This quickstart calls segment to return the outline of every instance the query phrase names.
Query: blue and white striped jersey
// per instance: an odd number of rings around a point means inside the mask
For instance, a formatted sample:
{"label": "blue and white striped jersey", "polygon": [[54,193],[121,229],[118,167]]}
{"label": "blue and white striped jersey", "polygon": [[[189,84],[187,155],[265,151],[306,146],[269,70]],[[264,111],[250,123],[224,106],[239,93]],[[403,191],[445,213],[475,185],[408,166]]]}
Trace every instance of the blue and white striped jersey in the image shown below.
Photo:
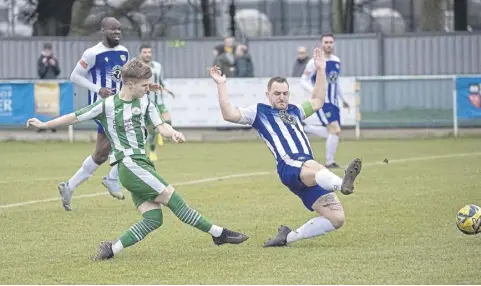
{"label": "blue and white striped jersey", "polygon": [[[88,49],[84,52],[80,61],[79,62],[82,67],[88,70],[90,82],[100,87],[110,88],[113,89],[113,95],[119,92],[122,86],[121,77],[121,68],[129,59],[128,49],[121,45],[111,48],[106,47],[101,41],[98,44]],[[88,104],[91,104],[97,101],[100,97],[96,93],[89,90],[89,97]]]}
{"label": "blue and white striped jersey", "polygon": [[289,104],[287,110],[278,110],[269,105],[260,103],[246,108],[238,108],[241,113],[241,120],[237,123],[241,124],[250,125],[257,130],[260,136],[265,142],[267,146],[275,158],[277,162],[301,159],[309,160],[313,158],[313,153],[308,139],[305,133],[301,122],[305,119],[306,115],[303,107],[300,105]]}
{"label": "blue and white striped jersey", "polygon": [[[340,58],[334,55],[332,55],[326,59],[326,73],[328,86],[327,87],[327,92],[325,100],[325,103],[330,103],[335,105],[339,107],[339,100],[340,96],[342,96],[340,88],[339,79],[341,69],[340,68]],[[315,83],[316,75],[316,70],[313,59],[311,59],[306,66],[305,72],[306,71],[311,73],[310,78],[312,85],[316,84]]]}

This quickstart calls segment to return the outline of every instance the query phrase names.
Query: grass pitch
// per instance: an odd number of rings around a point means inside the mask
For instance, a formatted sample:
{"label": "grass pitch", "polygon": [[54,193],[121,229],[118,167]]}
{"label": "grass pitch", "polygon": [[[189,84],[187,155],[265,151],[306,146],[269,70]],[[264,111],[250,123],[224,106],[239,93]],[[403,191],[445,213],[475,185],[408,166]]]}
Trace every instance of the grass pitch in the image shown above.
{"label": "grass pitch", "polygon": [[[352,196],[339,195],[346,211],[347,221],[342,229],[318,238],[302,241],[285,248],[263,249],[262,243],[276,233],[281,223],[296,228],[315,215],[305,209],[300,200],[283,187],[275,173],[275,162],[263,142],[168,144],[160,148],[160,160],[157,164],[158,172],[170,183],[179,185],[177,189],[189,204],[217,224],[249,234],[250,238],[245,244],[216,247],[208,235],[180,222],[164,207],[164,225],[137,245],[127,249],[112,261],[94,262],[90,260],[101,240],[116,238],[140,218],[127,194],[126,201],[117,201],[107,195],[84,197],[89,194],[106,193],[100,180],[108,171],[108,166],[102,166],[91,179],[76,190],[74,199],[72,212],[65,212],[57,198],[57,182],[68,179],[93,150],[94,144],[40,143],[1,142],[0,217],[0,283],[5,284],[481,284],[481,279],[477,271],[480,260],[481,236],[467,236],[458,231],[455,224],[455,213],[463,206],[470,203],[481,205],[481,151],[479,139],[434,139],[422,140],[341,142],[337,158],[339,163],[346,164],[354,157],[363,157],[364,167]],[[324,142],[313,141],[316,156],[322,163]],[[200,179],[261,172],[252,176],[230,177],[220,181]],[[48,200],[18,205],[24,201]],[[390,160],[388,164],[381,163],[386,158]]]}

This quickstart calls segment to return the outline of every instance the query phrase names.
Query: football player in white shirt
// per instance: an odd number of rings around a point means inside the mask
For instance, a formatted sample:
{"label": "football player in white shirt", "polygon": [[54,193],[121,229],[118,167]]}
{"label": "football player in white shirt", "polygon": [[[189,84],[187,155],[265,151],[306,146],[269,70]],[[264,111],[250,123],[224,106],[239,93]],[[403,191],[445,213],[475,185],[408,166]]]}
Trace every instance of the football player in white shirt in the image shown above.
{"label": "football player in white shirt", "polygon": [[[96,45],[86,50],[77,64],[71,75],[70,79],[76,84],[88,89],[89,97],[88,101],[89,105],[94,103],[99,99],[108,97],[119,92],[122,86],[121,75],[121,68],[129,59],[129,52],[124,46],[120,45],[121,31],[120,23],[116,18],[109,17],[103,19],[101,23],[101,29],[103,36],[103,40]],[[78,171],[66,182],[62,182],[57,186],[62,199],[63,208],[67,211],[71,211],[71,201],[73,191],[82,183],[91,177],[97,168],[106,161],[111,150],[110,142],[105,134],[102,126],[96,121],[98,127],[97,134],[96,148],[93,154],[87,157]],[[114,165],[107,176],[103,178],[103,184],[114,198],[123,200],[125,198],[121,191],[121,188],[118,182],[118,172],[117,165]]]}
{"label": "football player in white shirt", "polygon": [[[313,116],[319,120],[317,125],[305,123],[304,129],[307,133],[316,135],[322,138],[326,138],[326,147],[325,151],[326,159],[325,164],[327,168],[337,168],[341,167],[335,161],[335,155],[339,141],[339,136],[341,132],[341,128],[340,109],[339,105],[341,100],[344,107],[349,108],[349,106],[342,96],[339,81],[339,77],[341,69],[341,62],[338,56],[333,55],[334,37],[332,34],[326,34],[321,37],[321,46],[326,57],[326,73],[328,85],[325,101],[322,109],[318,110]],[[304,72],[301,78],[301,85],[307,92],[311,93],[316,80],[316,69],[312,58],[307,64]]]}

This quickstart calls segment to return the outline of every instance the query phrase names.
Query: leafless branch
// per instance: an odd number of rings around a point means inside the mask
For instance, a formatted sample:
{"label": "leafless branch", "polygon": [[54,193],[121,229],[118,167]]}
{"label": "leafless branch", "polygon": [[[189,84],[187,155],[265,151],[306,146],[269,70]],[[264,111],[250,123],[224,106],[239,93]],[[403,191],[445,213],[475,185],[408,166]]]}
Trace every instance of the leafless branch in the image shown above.
{"label": "leafless branch", "polygon": [[195,9],[197,12],[201,11],[200,5],[193,3],[191,2],[194,0],[188,0],[188,5]]}
{"label": "leafless branch", "polygon": [[[94,1],[92,0],[77,0],[74,5],[74,8],[72,14],[72,31],[74,35],[83,35],[88,34],[93,31],[97,30],[100,25],[101,20],[105,17],[113,17],[118,18],[125,17],[129,12],[137,10],[144,4],[146,0],[125,0],[121,3],[119,7],[115,8],[111,6],[105,1],[108,8],[107,12],[97,14],[85,20],[89,14]],[[77,20],[74,26],[74,16]],[[81,14],[81,18],[77,13]],[[82,4],[83,1],[86,4]]]}
{"label": "leafless branch", "polygon": [[[159,14],[157,18],[153,21],[149,23],[150,28],[150,37],[160,36],[164,36],[168,26],[171,25],[174,19],[171,17],[169,17],[169,13],[170,13],[174,6],[174,1],[172,0],[158,0]],[[161,27],[161,29],[158,28]]]}

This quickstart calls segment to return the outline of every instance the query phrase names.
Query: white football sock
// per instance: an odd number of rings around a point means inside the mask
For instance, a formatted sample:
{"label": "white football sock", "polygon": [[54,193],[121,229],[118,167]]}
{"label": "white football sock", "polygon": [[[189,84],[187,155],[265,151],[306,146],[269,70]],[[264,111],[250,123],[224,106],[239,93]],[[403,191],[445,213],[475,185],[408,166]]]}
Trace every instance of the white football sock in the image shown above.
{"label": "white football sock", "polygon": [[111,180],[117,181],[118,179],[118,164],[117,164],[113,166],[109,172],[107,176],[108,179]]}
{"label": "white football sock", "polygon": [[222,233],[223,229],[223,228],[216,225],[212,225],[211,229],[208,232],[214,237],[220,237]]}
{"label": "white football sock", "polygon": [[340,190],[342,183],[343,179],[338,176],[326,168],[322,168],[322,169],[318,171],[315,175],[315,180],[318,185],[324,189],[328,191],[336,191]]}
{"label": "white football sock", "polygon": [[326,166],[335,162],[335,159],[334,159],[336,151],[339,141],[339,136],[335,134],[329,134],[326,141]]}
{"label": "white football sock", "polygon": [[332,224],[327,218],[320,216],[321,217],[316,217],[310,220],[296,230],[289,233],[287,237],[287,242],[288,244],[302,239],[306,239],[316,237],[327,233],[335,230],[335,228]]}
{"label": "white football sock", "polygon": [[311,134],[318,136],[322,138],[328,138],[329,132],[328,134],[327,128],[323,126],[309,125],[305,125],[304,127],[304,131]]}
{"label": "white football sock", "polygon": [[120,252],[124,249],[124,247],[121,241],[120,240],[119,238],[116,242],[112,244],[112,250],[114,255],[115,255]]}
{"label": "white football sock", "polygon": [[81,167],[68,182],[69,187],[71,191],[72,191],[77,188],[77,186],[81,184],[85,181],[89,179],[95,171],[100,165],[98,165],[93,161],[92,156],[88,156],[84,161]]}

